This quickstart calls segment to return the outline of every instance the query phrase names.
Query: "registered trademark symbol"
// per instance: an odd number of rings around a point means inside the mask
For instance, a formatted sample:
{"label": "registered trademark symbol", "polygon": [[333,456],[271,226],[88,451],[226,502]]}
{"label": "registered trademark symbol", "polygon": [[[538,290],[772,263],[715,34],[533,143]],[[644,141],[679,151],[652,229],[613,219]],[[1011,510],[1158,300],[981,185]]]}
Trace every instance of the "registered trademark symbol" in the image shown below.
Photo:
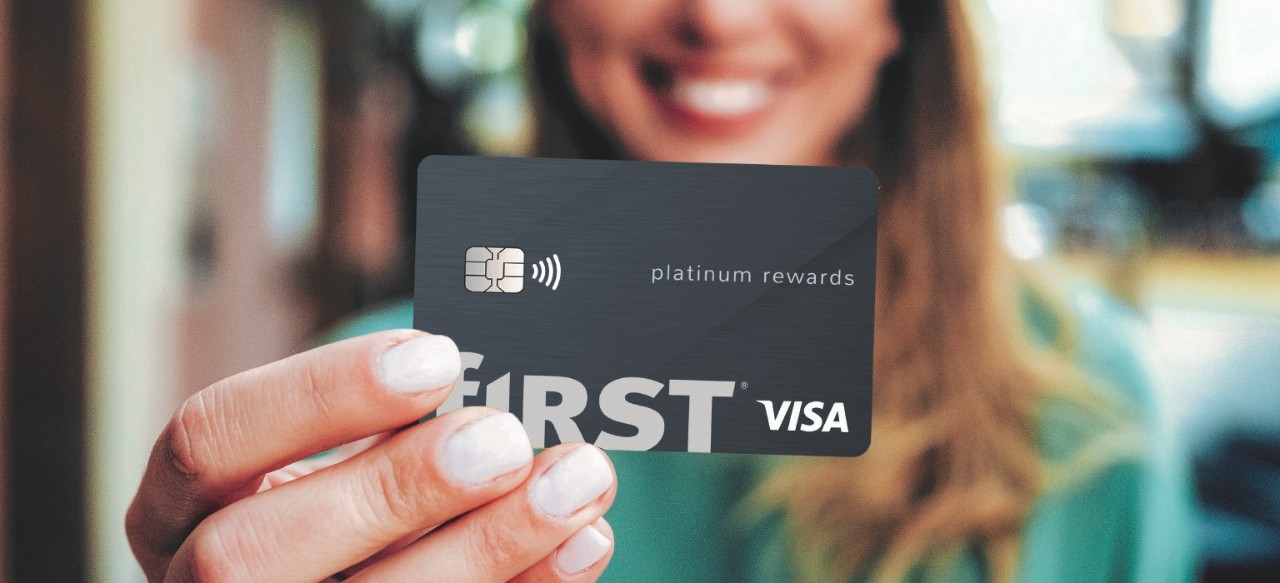
{"label": "registered trademark symbol", "polygon": [[740,382],[740,387],[743,391],[749,388],[749,384],[747,382],[743,381],[744,382]]}

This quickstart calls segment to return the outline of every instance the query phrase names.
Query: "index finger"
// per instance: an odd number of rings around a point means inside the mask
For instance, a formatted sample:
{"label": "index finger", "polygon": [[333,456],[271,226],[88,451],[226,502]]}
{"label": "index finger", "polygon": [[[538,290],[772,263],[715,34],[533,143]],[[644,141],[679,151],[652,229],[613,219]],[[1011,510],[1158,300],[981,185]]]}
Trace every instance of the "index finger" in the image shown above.
{"label": "index finger", "polygon": [[143,480],[125,521],[130,543],[148,575],[162,576],[168,560],[195,526],[213,511],[256,490],[264,474],[302,458],[348,442],[410,424],[443,403],[462,369],[457,347],[449,338],[410,330],[400,330],[373,334],[327,345],[224,379],[189,398],[172,418],[154,446]]}

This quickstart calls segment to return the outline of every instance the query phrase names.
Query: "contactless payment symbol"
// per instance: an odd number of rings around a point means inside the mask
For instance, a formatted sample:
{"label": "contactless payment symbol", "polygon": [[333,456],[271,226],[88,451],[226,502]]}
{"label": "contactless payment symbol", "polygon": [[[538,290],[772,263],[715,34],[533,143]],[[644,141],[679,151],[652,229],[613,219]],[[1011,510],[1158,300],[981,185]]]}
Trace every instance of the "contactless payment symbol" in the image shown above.
{"label": "contactless payment symbol", "polygon": [[534,264],[532,271],[532,275],[535,280],[553,290],[558,289],[562,272],[560,261],[557,254],[552,255]]}
{"label": "contactless payment symbol", "polygon": [[[525,254],[522,249],[513,247],[477,247],[468,248],[465,255],[465,284],[468,291],[482,293],[519,293],[524,290],[525,270]],[[558,255],[554,254],[534,264],[532,278],[536,281],[553,290],[558,289],[562,272]]]}

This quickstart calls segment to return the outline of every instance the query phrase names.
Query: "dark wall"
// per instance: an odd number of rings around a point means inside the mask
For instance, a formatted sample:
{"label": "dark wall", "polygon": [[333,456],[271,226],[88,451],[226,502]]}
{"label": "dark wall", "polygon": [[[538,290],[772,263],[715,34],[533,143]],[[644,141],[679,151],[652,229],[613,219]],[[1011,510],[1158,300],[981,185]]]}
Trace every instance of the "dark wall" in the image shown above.
{"label": "dark wall", "polygon": [[9,197],[4,238],[7,268],[4,353],[8,359],[3,383],[8,391],[4,423],[8,483],[6,525],[9,547],[8,576],[17,581],[77,581],[86,579],[85,534],[85,319],[86,87],[83,4],[80,0],[8,0],[9,18],[10,93],[8,138]]}

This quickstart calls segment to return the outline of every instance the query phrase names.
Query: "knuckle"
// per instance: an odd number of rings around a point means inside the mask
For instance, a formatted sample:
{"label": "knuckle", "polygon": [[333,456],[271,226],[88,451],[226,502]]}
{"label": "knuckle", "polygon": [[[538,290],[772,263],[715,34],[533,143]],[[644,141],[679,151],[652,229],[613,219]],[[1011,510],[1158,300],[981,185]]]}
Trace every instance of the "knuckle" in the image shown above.
{"label": "knuckle", "polygon": [[344,409],[335,402],[335,396],[326,388],[332,385],[315,362],[306,362],[301,369],[302,383],[305,388],[305,393],[308,398],[306,402],[310,403],[314,406],[319,418],[332,418],[343,414]]}
{"label": "knuckle", "polygon": [[147,575],[149,580],[157,580],[161,578],[156,572],[157,568],[163,569],[165,563],[163,559],[157,560],[157,552],[148,544],[147,535],[152,532],[146,519],[135,500],[126,511],[125,522],[125,528],[126,540],[134,557]]}
{"label": "knuckle", "polygon": [[198,529],[189,540],[190,552],[187,558],[186,568],[192,580],[204,583],[215,583],[246,580],[242,559],[234,552],[235,546],[229,545],[216,529]]}
{"label": "knuckle", "polygon": [[131,503],[126,512],[124,525],[125,529],[126,538],[136,555],[137,549],[141,543],[143,534],[147,529],[147,524],[144,516],[143,516],[136,500]]}
{"label": "knuckle", "polygon": [[507,570],[503,566],[514,564],[521,554],[516,538],[512,536],[511,526],[500,521],[488,519],[471,530],[466,552],[470,555],[468,563],[475,566],[477,572],[482,573],[486,571],[500,572]]}
{"label": "knuckle", "polygon": [[431,489],[427,483],[430,479],[423,463],[412,459],[399,459],[383,452],[374,466],[374,474],[369,491],[365,494],[367,506],[371,507],[371,516],[375,517],[378,524],[393,528],[400,529],[406,526],[418,526],[427,511],[433,504]]}
{"label": "knuckle", "polygon": [[212,467],[212,460],[210,444],[213,424],[205,392],[204,390],[186,400],[172,419],[165,431],[164,440],[165,446],[165,458],[177,473],[193,481],[206,475]]}

